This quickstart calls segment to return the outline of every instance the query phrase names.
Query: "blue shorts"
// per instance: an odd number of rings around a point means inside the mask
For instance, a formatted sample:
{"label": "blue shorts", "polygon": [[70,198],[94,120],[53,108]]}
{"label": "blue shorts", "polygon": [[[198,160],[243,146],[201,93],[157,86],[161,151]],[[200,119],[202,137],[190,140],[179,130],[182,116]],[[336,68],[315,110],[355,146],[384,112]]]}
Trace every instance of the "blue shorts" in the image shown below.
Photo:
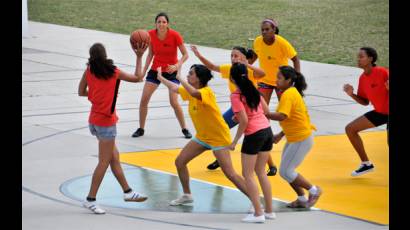
{"label": "blue shorts", "polygon": [[194,137],[190,140],[192,140],[197,143],[209,150],[218,151],[216,150],[221,150],[226,148],[226,146],[215,147],[211,146],[210,145],[206,143],[201,141],[195,137]]}
{"label": "blue shorts", "polygon": [[258,89],[275,89],[276,87],[272,85],[267,84],[262,82],[258,82]]}
{"label": "blue shorts", "polygon": [[[151,70],[147,73],[146,81],[159,85],[161,83],[157,78],[157,71]],[[166,79],[173,82],[177,84],[180,84],[179,80],[176,79],[176,77],[177,71],[173,72],[175,73],[170,74],[166,72],[162,72],[162,76]]]}
{"label": "blue shorts", "polygon": [[234,115],[234,113],[231,106],[223,115],[223,117],[225,121],[228,125],[228,126],[230,129],[238,124],[238,123],[233,120],[232,118]]}
{"label": "blue shorts", "polygon": [[97,137],[99,139],[110,140],[115,138],[117,134],[116,125],[105,127],[101,126],[97,126],[93,124],[90,123],[89,126],[90,131],[92,135]]}

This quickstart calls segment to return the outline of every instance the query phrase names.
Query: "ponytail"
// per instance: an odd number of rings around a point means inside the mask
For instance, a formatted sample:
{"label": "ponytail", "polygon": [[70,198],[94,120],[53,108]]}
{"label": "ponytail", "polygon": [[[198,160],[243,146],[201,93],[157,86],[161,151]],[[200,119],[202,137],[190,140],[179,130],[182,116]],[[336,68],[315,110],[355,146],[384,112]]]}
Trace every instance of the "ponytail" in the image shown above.
{"label": "ponytail", "polygon": [[239,46],[236,46],[231,49],[236,50],[237,50],[241,52],[244,56],[245,54],[246,59],[252,59],[255,55],[256,53],[251,49],[247,49],[243,47]]}
{"label": "ponytail", "polygon": [[279,67],[279,70],[285,78],[287,81],[290,77],[292,85],[296,88],[303,98],[304,94],[303,91],[306,90],[307,86],[307,84],[304,76],[300,73],[290,66],[283,66]]}
{"label": "ponytail", "polygon": [[260,102],[260,94],[251,81],[249,80],[248,75],[247,67],[243,64],[239,63],[234,63],[231,68],[230,71],[230,80],[235,83],[236,86],[240,89],[241,93],[241,100],[243,95],[244,96],[246,100],[247,105],[252,109],[250,110],[257,110]]}

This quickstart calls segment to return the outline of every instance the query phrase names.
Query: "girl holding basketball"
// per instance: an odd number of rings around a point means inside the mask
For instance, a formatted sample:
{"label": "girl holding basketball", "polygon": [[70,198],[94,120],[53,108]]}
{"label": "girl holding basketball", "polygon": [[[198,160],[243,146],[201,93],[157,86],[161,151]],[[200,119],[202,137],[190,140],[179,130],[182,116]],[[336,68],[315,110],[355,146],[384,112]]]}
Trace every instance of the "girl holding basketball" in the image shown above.
{"label": "girl holding basketball", "polygon": [[[237,63],[241,63],[247,66],[248,72],[248,79],[253,83],[256,88],[257,82],[265,76],[264,70],[255,66],[250,65],[247,60],[254,56],[253,50],[246,50],[245,48],[237,46],[232,49],[231,54],[231,63],[229,64],[216,65],[204,57],[198,50],[196,46],[191,46],[191,49],[194,53],[197,58],[207,67],[211,70],[220,73],[222,78],[228,79],[229,89],[231,93],[235,91],[237,87],[230,79],[230,71],[233,64]],[[234,114],[231,107],[223,115],[224,120],[228,125],[230,129],[235,126],[239,123],[233,120]],[[277,169],[270,157],[269,158],[269,168],[268,175],[272,176],[276,174]],[[219,163],[216,159],[213,163],[209,164],[207,168],[213,170],[219,167]]]}
{"label": "girl holding basketball", "polygon": [[348,137],[351,143],[361,159],[361,164],[358,169],[354,170],[351,175],[354,176],[359,176],[374,170],[374,166],[370,161],[365,151],[363,143],[358,133],[364,130],[382,125],[387,123],[387,130],[389,126],[388,122],[389,114],[389,70],[382,67],[376,66],[377,56],[376,50],[370,47],[362,47],[358,54],[358,66],[364,70],[360,77],[357,94],[353,94],[354,88],[349,84],[344,84],[344,91],[353,99],[360,104],[366,106],[371,102],[375,109],[366,113],[348,124],[345,129]]}
{"label": "girl holding basketball", "polygon": [[180,94],[182,99],[189,102],[189,113],[194,125],[197,134],[187,143],[178,156],[175,161],[180,181],[181,182],[184,194],[180,197],[170,202],[170,205],[180,205],[193,202],[193,198],[191,194],[189,183],[189,172],[187,166],[189,162],[207,150],[212,150],[214,155],[220,164],[223,172],[228,179],[241,191],[247,195],[244,179],[234,171],[229,152],[227,148],[231,141],[230,132],[228,126],[224,121],[219,108],[217,104],[215,94],[207,84],[212,77],[211,71],[203,65],[196,64],[191,66],[187,77],[188,81],[180,77],[179,69],[176,78],[181,82],[182,87],[162,76],[161,67],[158,68],[158,79],[168,87],[170,91]]}
{"label": "girl holding basketball", "polygon": [[[248,77],[248,69],[244,64],[238,63],[234,63],[230,70],[230,80],[238,87],[230,96],[233,111],[239,124],[235,137],[229,147],[233,150],[244,133],[245,135],[243,142],[241,152],[242,171],[249,197],[254,208],[255,212],[245,217],[242,221],[247,222],[258,222],[263,223],[265,218],[272,219],[277,218],[272,209],[272,196],[271,185],[265,172],[265,166],[270,155],[274,139],[270,123],[265,115],[269,112],[267,105],[258,91]],[[254,173],[256,173],[264,195],[265,205],[265,214],[262,209],[259,200],[259,193],[257,185],[254,178]]]}
{"label": "girl holding basketball", "polygon": [[[160,67],[164,70],[163,77],[175,83],[179,84],[179,82],[176,78],[177,71],[188,58],[188,54],[183,42],[182,36],[176,31],[169,28],[169,16],[165,13],[159,13],[155,18],[156,29],[148,31],[150,36],[150,40],[149,51],[146,60],[143,72],[143,77],[151,64],[151,67],[146,77],[146,81],[144,86],[139,109],[139,123],[140,127],[132,134],[132,137],[139,137],[144,135],[145,129],[145,124],[148,111],[148,104],[154,91],[156,90],[161,82],[157,78],[157,68]],[[192,136],[186,126],[182,109],[178,102],[177,94],[175,92],[169,91],[169,100],[181,127],[183,135],[187,138],[191,138]],[[177,49],[179,49],[182,55],[180,60],[177,59]]]}
{"label": "girl holding basketball", "polygon": [[[286,136],[287,142],[283,150],[279,172],[282,178],[286,180],[297,194],[298,198],[287,206],[293,208],[305,208],[312,207],[317,201],[323,192],[320,187],[313,185],[299,173],[298,174],[295,170],[302,162],[307,154],[313,146],[313,137],[312,130],[316,129],[310,122],[310,120],[307,109],[302,97],[304,96],[303,92],[307,87],[304,76],[293,68],[289,66],[281,66],[277,75],[276,87],[283,92],[280,99],[276,112],[269,112],[267,116],[273,120],[279,121],[283,131],[274,136],[275,142]],[[306,197],[303,189],[308,190],[309,194],[308,199]]]}
{"label": "girl holding basketball", "polygon": [[119,153],[115,143],[116,132],[116,125],[118,118],[115,108],[117,95],[121,79],[130,82],[140,82],[142,78],[141,67],[141,62],[142,56],[147,47],[147,44],[142,44],[133,49],[137,56],[135,73],[133,75],[124,72],[114,65],[112,60],[107,58],[105,47],[100,43],[94,43],[89,51],[90,55],[86,68],[79,84],[78,91],[79,96],[87,96],[92,105],[89,120],[89,127],[91,134],[97,137],[99,146],[99,160],[92,177],[91,187],[85,202],[82,205],[97,214],[103,214],[106,212],[96,204],[96,195],[108,166],[110,166],[114,175],[124,191],[124,200],[140,202],[145,201],[147,197],[132,190],[128,184],[123,172],[119,159]]}

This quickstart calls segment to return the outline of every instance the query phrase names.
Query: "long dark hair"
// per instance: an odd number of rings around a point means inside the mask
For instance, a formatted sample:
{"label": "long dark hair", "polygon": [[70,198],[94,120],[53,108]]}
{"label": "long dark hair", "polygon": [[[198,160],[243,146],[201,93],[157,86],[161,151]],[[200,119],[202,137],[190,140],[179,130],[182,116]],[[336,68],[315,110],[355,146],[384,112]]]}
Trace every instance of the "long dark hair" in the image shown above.
{"label": "long dark hair", "polygon": [[365,51],[365,52],[368,57],[372,57],[372,66],[376,66],[376,63],[375,63],[377,60],[378,56],[377,52],[374,48],[370,47],[363,47],[359,49],[364,51]]}
{"label": "long dark hair", "polygon": [[158,18],[162,16],[166,18],[166,19],[169,24],[169,17],[165,12],[161,12],[158,14],[157,15],[155,18],[155,22],[156,22]]}
{"label": "long dark hair", "polygon": [[292,85],[296,88],[303,98],[304,95],[303,92],[307,87],[307,84],[305,80],[305,77],[300,73],[296,71],[293,67],[289,66],[281,66],[280,65],[279,70],[282,74],[286,80],[291,79],[291,81]]}
{"label": "long dark hair", "polygon": [[205,66],[201,64],[195,64],[190,67],[191,70],[193,68],[194,71],[199,80],[202,87],[208,86],[207,85],[208,82],[213,76],[210,70]]}
{"label": "long dark hair", "polygon": [[108,79],[112,77],[116,68],[117,67],[113,64],[113,60],[107,58],[105,47],[100,43],[96,43],[91,46],[91,47],[89,51],[90,56],[87,64],[90,68],[91,73],[93,73],[97,78],[102,79]]}
{"label": "long dark hair", "polygon": [[230,71],[230,79],[237,85],[241,92],[241,97],[244,96],[247,104],[251,109],[256,111],[259,105],[261,99],[260,98],[260,94],[248,77],[248,72],[247,68],[244,64],[240,63],[234,63],[231,68]]}
{"label": "long dark hair", "polygon": [[246,59],[252,59],[255,54],[255,52],[251,49],[247,49],[243,47],[239,46],[236,46],[231,49],[236,50],[237,50],[243,54],[245,55]]}

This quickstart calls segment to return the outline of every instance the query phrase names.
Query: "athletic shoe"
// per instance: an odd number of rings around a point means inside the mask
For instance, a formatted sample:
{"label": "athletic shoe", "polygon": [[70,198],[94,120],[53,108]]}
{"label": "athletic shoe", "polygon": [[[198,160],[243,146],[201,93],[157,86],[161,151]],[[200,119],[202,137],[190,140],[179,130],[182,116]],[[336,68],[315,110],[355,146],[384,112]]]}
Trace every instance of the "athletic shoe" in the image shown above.
{"label": "athletic shoe", "polygon": [[320,187],[316,186],[317,188],[317,193],[315,194],[310,194],[309,192],[308,205],[309,208],[314,206],[318,200],[319,198],[322,194],[322,189]]}
{"label": "athletic shoe", "polygon": [[132,137],[139,137],[144,135],[144,130],[145,129],[139,128],[132,134]]}
{"label": "athletic shoe", "polygon": [[268,213],[264,212],[265,219],[276,219],[276,214],[274,212]]}
{"label": "athletic shoe", "polygon": [[186,139],[188,139],[192,138],[192,134],[188,131],[190,130],[184,128],[183,130],[182,128],[182,133],[183,133]]}
{"label": "athletic shoe", "polygon": [[190,194],[185,194],[176,199],[171,201],[169,204],[172,206],[176,206],[185,204],[192,203],[194,201],[192,195]]}
{"label": "athletic shoe", "polygon": [[132,192],[126,193],[124,195],[124,200],[128,202],[128,201],[141,202],[142,202],[148,199],[148,197],[142,194],[140,194],[134,191],[130,191]]}
{"label": "athletic shoe", "polygon": [[351,176],[359,176],[369,172],[374,171],[374,165],[372,164],[368,165],[364,164],[361,164],[359,168],[351,173]]}
{"label": "athletic shoe", "polygon": [[273,167],[269,167],[269,169],[267,173],[267,176],[275,176],[277,172],[277,170],[276,166],[271,166]]}
{"label": "athletic shoe", "polygon": [[214,170],[218,168],[219,166],[220,168],[220,166],[217,160],[215,160],[215,161],[208,165],[207,168],[210,170]]}
{"label": "athletic shoe", "polygon": [[93,213],[98,214],[105,214],[105,210],[101,209],[96,203],[95,201],[90,202],[88,201],[84,201],[82,205],[86,208],[92,211]]}
{"label": "athletic shoe", "polygon": [[255,214],[248,214],[244,219],[243,217],[242,222],[253,223],[264,223],[265,221],[265,215],[255,216],[253,215]]}
{"label": "athletic shoe", "polygon": [[288,208],[308,208],[308,202],[304,202],[299,200],[300,199],[296,199],[296,200],[288,204],[287,205]]}
{"label": "athletic shoe", "polygon": [[[251,205],[248,211],[249,215],[251,213],[255,213],[255,210],[253,205],[251,203]],[[262,211],[264,211],[264,207],[262,203],[261,205],[260,203]]]}

